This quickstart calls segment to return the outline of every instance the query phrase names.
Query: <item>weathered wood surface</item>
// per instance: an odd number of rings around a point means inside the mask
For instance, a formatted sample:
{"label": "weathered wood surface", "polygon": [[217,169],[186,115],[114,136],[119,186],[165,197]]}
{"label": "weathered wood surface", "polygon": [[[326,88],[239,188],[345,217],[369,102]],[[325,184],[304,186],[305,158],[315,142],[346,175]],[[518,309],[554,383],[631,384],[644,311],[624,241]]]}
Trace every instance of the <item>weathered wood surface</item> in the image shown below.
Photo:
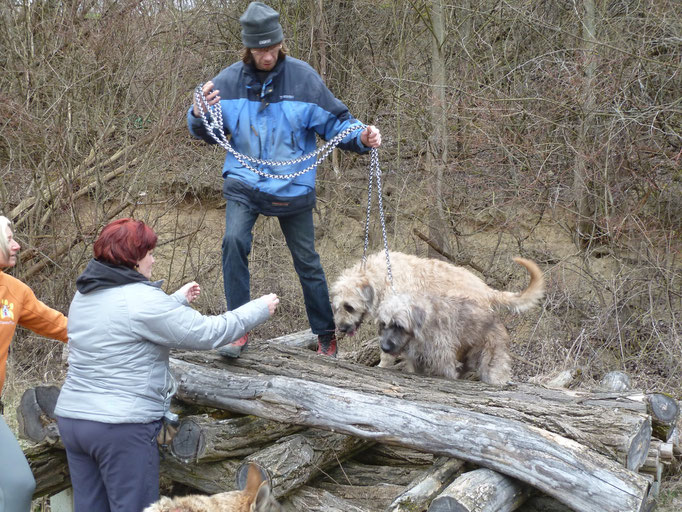
{"label": "weathered wood surface", "polygon": [[[646,479],[610,459],[572,440],[546,430],[514,420],[447,405],[412,401],[387,395],[392,390],[385,383],[373,381],[377,389],[372,392],[372,383],[355,375],[356,387],[366,391],[354,390],[349,378],[335,386],[308,380],[244,371],[245,360],[240,357],[241,365],[224,365],[222,369],[211,368],[173,359],[171,366],[178,382],[178,397],[195,403],[290,423],[331,430],[360,438],[407,446],[440,455],[463,459],[518,479],[556,498],[576,510],[587,512],[618,512],[641,511],[650,485]],[[306,359],[294,350],[295,356],[280,357],[278,374],[296,358]],[[319,362],[327,358],[310,357],[310,365],[320,372]],[[403,395],[406,389],[395,387],[394,395]],[[266,355],[260,352],[257,357],[262,360]],[[332,361],[328,373],[335,368]]]}
{"label": "weathered wood surface", "polygon": [[399,494],[392,502],[387,509],[387,512],[412,512],[416,510],[425,510],[434,498],[442,492],[453,480],[460,472],[464,465],[463,461],[456,459],[443,457],[436,460],[433,465],[429,470],[424,472],[409,484],[406,490]]}
{"label": "weathered wood surface", "polygon": [[375,465],[398,466],[417,466],[430,467],[434,462],[436,458],[432,453],[428,453],[411,448],[402,446],[378,443],[363,451],[356,456],[355,460],[369,464]]}
{"label": "weathered wood surface", "polygon": [[[635,471],[645,461],[651,436],[650,418],[644,414],[610,407],[615,403],[629,405],[645,412],[647,406],[637,399],[634,406],[627,398],[612,394],[584,394],[567,390],[554,390],[532,385],[512,385],[504,388],[486,385],[480,382],[456,381],[413,375],[381,368],[371,368],[343,361],[330,361],[311,352],[274,344],[267,346],[257,352],[247,353],[238,359],[228,360],[213,352],[177,353],[176,357],[207,367],[227,369],[233,374],[246,375],[262,375],[264,382],[269,375],[303,379],[311,383],[321,383],[377,395],[465,408],[472,412],[519,421],[556,433],[585,445]],[[608,407],[597,406],[602,400]]]}
{"label": "weathered wood surface", "polygon": [[485,468],[466,472],[453,481],[444,491],[431,502],[427,512],[513,512],[527,500],[530,494],[530,489],[518,481]]}
{"label": "weathered wood surface", "polygon": [[36,487],[33,497],[38,498],[44,496],[53,495],[71,486],[70,477],[65,451],[56,447],[50,443],[44,443],[32,446],[23,451],[27,459],[36,481]]}
{"label": "weathered wood surface", "polygon": [[302,349],[315,350],[317,346],[317,341],[318,337],[309,329],[270,339],[268,343],[282,344],[286,346],[302,348]]}
{"label": "weathered wood surface", "polygon": [[366,485],[356,486],[328,483],[315,482],[315,487],[319,489],[327,491],[337,497],[345,500],[359,507],[367,508],[374,511],[385,510],[395,496],[401,492],[404,488],[389,482],[377,485]]}
{"label": "weathered wood surface", "polygon": [[565,505],[550,497],[545,495],[538,495],[532,497],[518,508],[516,512],[569,512],[571,509]]}
{"label": "weathered wood surface", "polygon": [[647,396],[648,411],[652,419],[653,435],[657,438],[663,441],[669,441],[680,417],[680,410],[677,400],[667,395],[660,393],[654,393]]}
{"label": "weathered wood surface", "polygon": [[190,487],[207,494],[212,494],[229,491],[237,490],[235,474],[241,463],[241,459],[227,459],[222,461],[199,464],[191,464],[185,463],[171,456],[167,456],[161,459],[160,470],[161,476]]}
{"label": "weathered wood surface", "polygon": [[299,512],[303,511],[310,512],[369,512],[369,510],[355,505],[346,500],[337,497],[327,491],[308,486],[304,486],[282,502],[282,507],[284,512]]}
{"label": "weathered wood surface", "polygon": [[343,485],[367,486],[378,485],[385,483],[389,483],[403,486],[407,486],[426,471],[424,467],[415,465],[403,466],[369,465],[357,461],[357,455],[351,459],[340,463],[326,470],[319,480],[320,485],[326,482]]}
{"label": "weathered wood surface", "polygon": [[177,432],[170,445],[171,454],[183,460],[198,463],[248,455],[256,451],[280,438],[301,431],[304,427],[268,420],[254,416],[246,416],[235,418],[216,420],[207,415],[193,415],[181,419]]}
{"label": "weathered wood surface", "polygon": [[285,437],[260,451],[253,453],[244,459],[237,470],[236,479],[238,488],[244,488],[246,484],[246,477],[249,465],[253,463],[270,478],[273,494],[278,498],[288,495],[295,489],[309,482],[327,468],[350,457],[373,443],[369,440],[321,430],[310,429],[305,431]]}
{"label": "weathered wood surface", "polygon": [[603,391],[610,392],[624,392],[632,389],[631,379],[626,373],[619,371],[612,371],[605,375],[600,382],[600,387]]}

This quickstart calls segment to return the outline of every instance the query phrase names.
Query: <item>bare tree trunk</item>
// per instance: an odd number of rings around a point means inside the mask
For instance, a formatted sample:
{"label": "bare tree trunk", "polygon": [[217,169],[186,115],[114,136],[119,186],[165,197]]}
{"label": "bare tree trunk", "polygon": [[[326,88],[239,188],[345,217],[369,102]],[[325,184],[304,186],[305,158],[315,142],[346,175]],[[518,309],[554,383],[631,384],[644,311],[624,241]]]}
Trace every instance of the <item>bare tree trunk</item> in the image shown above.
{"label": "bare tree trunk", "polygon": [[[444,13],[442,0],[431,0],[430,18],[432,38],[431,45],[431,80],[430,113],[432,132],[428,135],[429,147],[427,165],[429,176],[432,202],[429,218],[429,237],[450,253],[447,237],[447,225],[442,203],[443,193],[443,176],[448,156],[447,125],[447,111],[445,95],[446,80],[446,66],[443,48],[445,40],[445,30]],[[430,257],[438,257],[429,245],[428,253]]]}
{"label": "bare tree trunk", "polygon": [[593,89],[597,63],[596,59],[595,16],[595,0],[583,0],[584,14],[582,22],[582,34],[584,67],[583,65],[584,76],[582,84],[582,116],[578,131],[574,168],[573,188],[576,211],[576,237],[579,247],[583,249],[587,248],[594,235],[594,191],[591,176],[590,165],[587,161],[588,147],[590,143],[590,134],[594,128],[595,93]]}

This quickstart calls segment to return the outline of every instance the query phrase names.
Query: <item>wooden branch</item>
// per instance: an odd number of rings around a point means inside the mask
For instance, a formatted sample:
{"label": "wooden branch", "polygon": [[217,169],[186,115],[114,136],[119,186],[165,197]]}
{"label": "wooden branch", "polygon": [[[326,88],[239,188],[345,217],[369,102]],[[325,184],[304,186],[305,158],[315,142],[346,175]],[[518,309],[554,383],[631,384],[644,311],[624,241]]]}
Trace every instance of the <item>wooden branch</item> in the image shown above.
{"label": "wooden branch", "polygon": [[182,418],[176,434],[170,445],[171,454],[176,457],[186,462],[201,463],[235,457],[243,457],[261,449],[265,445],[271,443],[280,438],[301,431],[304,427],[281,423],[252,416],[247,416],[236,418],[216,420],[206,415],[197,415]]}
{"label": "wooden branch", "polygon": [[[30,267],[27,271],[22,273],[22,277],[25,281],[29,279],[39,272],[49,264],[59,259],[59,257],[67,252],[84,238],[84,234],[77,234],[74,238],[59,245],[51,255],[42,259],[42,260]],[[102,223],[106,223],[114,217],[118,216],[120,212],[129,206],[129,203],[123,203],[109,213],[106,220]],[[86,234],[90,234],[99,229],[99,226],[95,226]]]}
{"label": "wooden branch", "polygon": [[274,495],[278,498],[288,495],[295,489],[309,482],[327,468],[350,457],[373,443],[369,440],[341,434],[312,429],[296,434],[290,435],[244,459],[237,470],[236,479],[238,488],[244,488],[249,465],[254,463],[269,477]]}
{"label": "wooden branch", "polygon": [[514,421],[444,405],[416,402],[287,377],[258,375],[239,375],[173,359],[171,367],[178,383],[178,397],[200,404],[286,422],[330,430],[365,439],[398,444],[433,453],[462,459],[498,471],[535,487],[577,510],[588,512],[639,512],[647,496],[649,484],[645,478],[624,468],[619,464],[571,440],[545,430]]}
{"label": "wooden branch", "polygon": [[441,247],[436,244],[432,239],[415,228],[413,232],[416,236],[428,244],[433,250],[447,259],[454,264],[460,266],[468,266],[485,276],[487,275],[486,271],[478,265],[469,257],[458,257],[450,254]]}
{"label": "wooden branch", "polygon": [[406,490],[395,498],[388,508],[386,512],[410,512],[416,510],[422,510],[426,509],[433,499],[444,490],[460,472],[464,464],[461,460],[443,457],[437,460],[431,468],[409,484]]}
{"label": "wooden branch", "polygon": [[503,388],[485,385],[479,382],[455,381],[409,374],[381,368],[369,368],[344,361],[330,361],[315,354],[278,345],[268,345],[264,343],[259,351],[248,351],[238,359],[228,360],[210,352],[177,353],[177,357],[209,367],[222,368],[234,373],[253,375],[280,375],[384,396],[399,397],[413,401],[443,404],[485,414],[523,422],[574,440],[618,461],[630,469],[637,469],[645,460],[651,436],[650,419],[641,413],[630,413],[625,410],[614,411],[613,407],[625,408],[632,407],[645,412],[646,406],[642,400],[633,401],[616,394],[581,394],[574,391],[549,389],[528,385],[516,385]]}
{"label": "wooden branch", "polygon": [[317,346],[317,336],[309,329],[305,330],[271,339],[270,339],[268,343],[280,344],[291,347],[296,347],[306,349],[315,350]]}
{"label": "wooden branch", "polygon": [[530,494],[530,489],[526,486],[515,480],[485,468],[481,468],[463,474],[456,479],[437,497],[431,503],[428,512],[490,512],[501,511],[510,512],[516,509],[525,502]]}

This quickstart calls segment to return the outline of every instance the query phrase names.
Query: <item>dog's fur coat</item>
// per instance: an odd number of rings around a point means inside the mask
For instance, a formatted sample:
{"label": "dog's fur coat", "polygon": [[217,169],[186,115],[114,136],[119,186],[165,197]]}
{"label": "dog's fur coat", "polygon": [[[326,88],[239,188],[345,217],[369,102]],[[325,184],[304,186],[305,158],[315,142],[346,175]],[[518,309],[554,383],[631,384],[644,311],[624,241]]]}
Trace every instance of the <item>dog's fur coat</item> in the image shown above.
{"label": "dog's fur coat", "polygon": [[142,512],[280,512],[281,508],[272,494],[270,485],[267,480],[264,480],[260,471],[255,465],[251,464],[248,471],[246,488],[241,491],[233,491],[216,494],[211,496],[192,495],[172,499],[165,497],[146,508]]}
{"label": "dog's fur coat", "polygon": [[[473,273],[465,269],[440,260],[423,258],[398,252],[390,252],[390,258],[394,290],[399,293],[426,293],[434,295],[467,298],[484,308],[506,309],[518,313],[525,311],[538,304],[544,296],[545,286],[542,271],[534,262],[520,257],[513,260],[526,268],[530,275],[530,283],[523,292],[512,292],[497,290],[490,287]],[[364,266],[359,262],[342,272],[330,289],[331,300],[336,325],[340,332],[352,336],[367,317],[376,319],[376,312],[385,295],[391,288],[388,278],[385,253],[381,251],[368,257]],[[390,366],[395,360],[389,355],[382,353],[380,366]]]}
{"label": "dog's fur coat", "polygon": [[458,379],[464,372],[476,371],[483,382],[498,385],[506,384],[511,379],[511,367],[508,349],[508,333],[501,321],[490,308],[485,308],[468,299],[460,297],[446,297],[421,293],[387,295],[378,307],[377,316],[382,351],[393,356],[401,354],[405,357],[408,372]]}

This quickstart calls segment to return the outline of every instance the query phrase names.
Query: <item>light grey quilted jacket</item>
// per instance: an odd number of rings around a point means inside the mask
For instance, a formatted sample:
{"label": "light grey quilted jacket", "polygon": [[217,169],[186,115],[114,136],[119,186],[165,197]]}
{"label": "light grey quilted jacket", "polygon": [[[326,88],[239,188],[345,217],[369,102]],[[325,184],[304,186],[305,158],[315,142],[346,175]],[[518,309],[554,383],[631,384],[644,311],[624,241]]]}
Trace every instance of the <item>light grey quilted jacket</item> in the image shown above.
{"label": "light grey quilted jacket", "polygon": [[160,419],[168,408],[175,384],[168,367],[170,349],[209,350],[231,342],[268,319],[269,315],[267,304],[264,300],[256,299],[235,310],[216,316],[205,316],[190,307],[182,294],[167,295],[160,287],[160,283],[145,281],[98,289],[87,293],[76,292],[68,313],[69,365],[67,376],[59,397],[55,411],[57,416],[109,423],[146,423]]}

